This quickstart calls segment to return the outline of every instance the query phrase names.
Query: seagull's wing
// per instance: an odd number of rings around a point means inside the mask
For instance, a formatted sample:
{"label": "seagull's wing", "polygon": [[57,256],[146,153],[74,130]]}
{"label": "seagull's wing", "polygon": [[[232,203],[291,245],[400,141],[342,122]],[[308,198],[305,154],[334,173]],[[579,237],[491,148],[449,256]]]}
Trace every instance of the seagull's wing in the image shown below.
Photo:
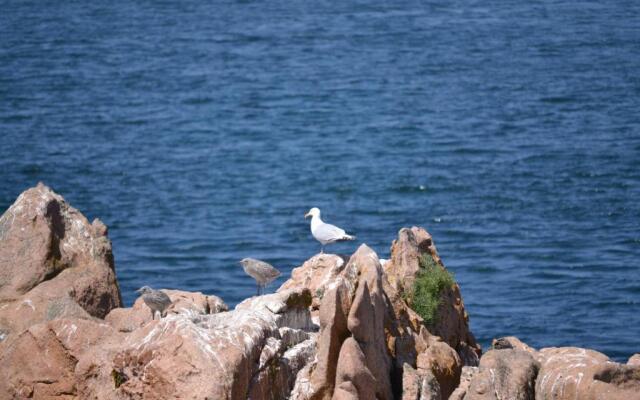
{"label": "seagull's wing", "polygon": [[281,274],[280,271],[270,264],[265,262],[261,261],[261,266],[266,276],[275,278],[277,277]]}
{"label": "seagull's wing", "polygon": [[342,239],[347,236],[346,232],[342,229],[330,224],[323,223],[316,228],[312,233],[315,238],[321,241],[330,242]]}

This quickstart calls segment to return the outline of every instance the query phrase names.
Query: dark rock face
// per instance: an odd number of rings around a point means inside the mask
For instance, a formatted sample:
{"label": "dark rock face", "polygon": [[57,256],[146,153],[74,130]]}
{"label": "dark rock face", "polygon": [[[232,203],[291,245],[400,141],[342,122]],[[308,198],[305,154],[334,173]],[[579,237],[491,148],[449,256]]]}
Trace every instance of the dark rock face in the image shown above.
{"label": "dark rock face", "polygon": [[120,294],[115,275],[111,245],[105,225],[97,219],[91,225],[81,213],[66,203],[63,198],[43,185],[39,185],[22,193],[12,206],[0,218],[0,330],[6,336],[24,331],[34,324],[63,317],[88,318],[94,317],[103,318],[111,310],[122,305]]}

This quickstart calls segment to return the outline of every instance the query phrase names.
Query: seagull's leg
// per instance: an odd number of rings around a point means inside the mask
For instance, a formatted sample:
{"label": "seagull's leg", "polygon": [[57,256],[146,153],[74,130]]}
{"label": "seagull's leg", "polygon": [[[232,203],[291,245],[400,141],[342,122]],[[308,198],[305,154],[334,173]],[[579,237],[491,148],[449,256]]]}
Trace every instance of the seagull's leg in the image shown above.
{"label": "seagull's leg", "polygon": [[152,318],[153,321],[155,318],[155,312],[152,308],[151,310]]}
{"label": "seagull's leg", "polygon": [[321,245],[321,250],[320,254],[324,254],[324,244]]}
{"label": "seagull's leg", "polygon": [[261,295],[260,294],[260,286],[261,285],[257,284],[257,296]]}

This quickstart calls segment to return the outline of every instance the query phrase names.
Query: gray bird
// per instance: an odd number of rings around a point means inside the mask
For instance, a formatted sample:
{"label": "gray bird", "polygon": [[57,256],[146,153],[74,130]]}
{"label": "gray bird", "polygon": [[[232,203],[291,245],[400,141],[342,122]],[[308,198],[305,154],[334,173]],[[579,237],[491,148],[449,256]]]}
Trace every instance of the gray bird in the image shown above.
{"label": "gray bird", "polygon": [[321,243],[321,253],[324,253],[324,247],[327,245],[335,242],[356,240],[356,236],[349,235],[342,229],[336,226],[322,222],[320,210],[316,207],[314,207],[305,215],[305,219],[311,216],[311,222],[310,226],[313,237]]}
{"label": "gray bird", "polygon": [[155,319],[155,313],[160,311],[160,318],[164,317],[166,309],[172,304],[170,297],[165,293],[159,290],[154,290],[148,286],[144,286],[139,289],[135,292],[142,294],[142,298],[145,304],[150,308],[152,315],[152,320]]}
{"label": "gray bird", "polygon": [[280,271],[275,268],[271,265],[263,261],[251,258],[243,258],[240,262],[246,274],[247,274],[256,280],[257,286],[257,294],[260,295],[263,288],[274,280],[281,274]]}

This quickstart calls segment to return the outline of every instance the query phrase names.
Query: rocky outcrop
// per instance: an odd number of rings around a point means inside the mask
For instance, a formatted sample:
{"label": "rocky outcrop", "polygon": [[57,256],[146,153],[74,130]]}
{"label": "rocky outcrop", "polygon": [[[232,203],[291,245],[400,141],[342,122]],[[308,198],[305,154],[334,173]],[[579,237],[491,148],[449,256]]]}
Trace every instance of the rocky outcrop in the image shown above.
{"label": "rocky outcrop", "polygon": [[477,365],[481,351],[469,329],[468,320],[458,285],[445,288],[441,295],[441,303],[437,311],[437,317],[431,326],[426,326],[422,318],[413,311],[405,301],[411,292],[414,282],[421,270],[420,259],[428,255],[441,269],[445,268],[433,242],[431,235],[421,227],[402,228],[391,248],[391,259],[384,265],[385,289],[391,305],[387,328],[390,333],[389,341],[394,360],[392,375],[397,386],[401,379],[405,363],[415,367],[420,379],[428,378],[427,373],[436,377],[443,400],[448,398],[459,383],[462,365]]}
{"label": "rocky outcrop", "polygon": [[[385,274],[390,285],[399,294],[405,297],[409,294],[421,267],[420,260],[424,255],[430,256],[441,268],[445,268],[430,234],[422,228],[418,227],[400,229],[398,239],[393,242],[391,249],[391,259],[385,265]],[[457,351],[465,365],[477,365],[481,353],[480,348],[469,328],[469,318],[464,306],[459,286],[455,284],[445,289],[441,296],[442,300],[437,313],[438,317],[429,329],[430,333],[441,337],[446,343]]]}
{"label": "rocky outcrop", "polygon": [[457,286],[447,288],[443,294],[443,303],[452,302],[451,307],[443,307],[438,315],[448,321],[435,324],[446,333],[445,339],[430,332],[421,317],[407,305],[405,291],[421,270],[420,257],[427,254],[442,264],[429,235],[422,228],[402,229],[392,248],[392,257],[383,268],[375,252],[363,244],[349,259],[333,255],[320,254],[293,270],[291,279],[284,283],[279,290],[285,290],[295,287],[307,287],[312,293],[312,313],[317,315],[320,326],[317,360],[299,374],[292,399],[365,398],[373,393],[376,399],[400,398],[409,390],[422,398],[446,398],[457,388],[462,367],[466,363],[477,364],[480,350],[468,328],[468,319]]}
{"label": "rocky outcrop", "polygon": [[[294,367],[303,365],[312,354],[309,350],[313,345],[313,340],[309,334],[305,334],[311,327],[309,311],[310,295],[303,290],[293,290],[272,295],[262,296],[240,304],[233,311],[214,314],[196,315],[190,312],[183,314],[173,314],[158,321],[154,321],[131,333],[113,358],[113,368],[123,381],[116,391],[126,398],[218,398],[243,399],[269,392],[287,393],[291,390],[289,376],[298,372]],[[283,333],[282,329],[301,330],[301,335]],[[293,348],[305,341],[309,341],[298,348]]]}
{"label": "rocky outcrop", "polygon": [[427,255],[440,268],[445,268],[430,235],[423,228],[403,228],[391,247],[391,257],[383,266],[375,252],[364,244],[350,257],[322,254],[314,256],[292,272],[291,278],[274,294],[249,298],[230,310],[217,296],[176,290],[165,290],[172,302],[165,317],[156,321],[140,298],[129,308],[122,308],[107,229],[98,219],[92,223],[43,184],[24,192],[0,219],[0,366],[0,398],[69,399],[281,399],[304,400],[335,399],[423,400],[523,399],[633,399],[640,391],[640,362],[637,354],[625,364],[614,363],[598,352],[575,348],[533,349],[514,337],[499,338],[483,357],[469,327],[468,318],[457,283],[443,289],[436,319],[428,324],[406,303],[414,282],[424,270],[420,260]]}
{"label": "rocky outcrop", "polygon": [[623,364],[613,362],[605,355],[592,350],[571,347],[534,349],[514,337],[507,337],[493,340],[493,349],[482,355],[479,368],[474,371],[468,371],[450,399],[455,400],[493,399],[570,400],[570,399],[599,400],[636,399],[640,390],[640,366],[631,363]]}
{"label": "rocky outcrop", "polygon": [[[206,295],[199,292],[189,292],[177,290],[163,290],[170,298],[172,303],[167,310],[167,315],[174,314],[182,314],[194,316],[199,315],[213,314],[225,311],[228,311],[228,307],[221,298],[213,295]],[[110,325],[121,332],[131,332],[141,327],[152,320],[152,316],[149,309],[144,303],[143,299],[139,297],[131,308],[115,308],[104,318]]]}
{"label": "rocky outcrop", "polygon": [[0,338],[8,339],[10,335],[18,334],[34,324],[63,317],[89,319],[93,317],[102,318],[111,310],[122,305],[120,294],[115,274],[111,244],[108,238],[106,225],[96,219],[91,223],[77,210],[67,204],[62,197],[41,184],[22,193],[14,203],[0,218]]}
{"label": "rocky outcrop", "polygon": [[473,378],[477,373],[479,369],[478,367],[466,366],[462,368],[460,381],[459,385],[454,391],[449,398],[449,400],[463,400],[466,395],[470,385]]}
{"label": "rocky outcrop", "polygon": [[0,354],[0,361],[5,365],[0,382],[1,398],[38,398],[159,399],[172,398],[191,399],[214,398],[242,399],[285,398],[292,389],[297,372],[314,357],[316,340],[308,308],[312,296],[305,288],[255,298],[239,305],[233,311],[210,314],[193,313],[190,307],[159,320],[149,321],[131,332],[123,332],[104,322],[79,319],[60,319],[34,325],[6,345]]}
{"label": "rocky outcrop", "polygon": [[536,399],[545,400],[550,399],[561,400],[578,398],[588,400],[612,400],[635,399],[639,398],[640,388],[640,367],[631,365],[612,362],[608,357],[603,354],[593,350],[571,347],[563,347],[561,348],[546,348],[539,351],[538,356],[541,366],[536,385]]}
{"label": "rocky outcrop", "polygon": [[0,362],[4,366],[0,374],[0,397],[10,399],[32,398],[37,399],[58,399],[76,398],[81,392],[80,387],[93,373],[92,368],[85,368],[88,359],[95,360],[97,351],[107,346],[115,347],[124,338],[108,325],[94,320],[64,318],[34,325],[4,346],[0,354]]}
{"label": "rocky outcrop", "polygon": [[464,400],[499,400],[503,399],[524,400],[535,400],[534,390],[535,382],[539,367],[539,363],[527,352],[515,349],[505,349],[501,350],[491,350],[482,356],[478,370],[471,380]]}
{"label": "rocky outcrop", "polygon": [[[345,264],[340,257],[321,255],[317,256],[292,273],[292,279],[282,285],[279,291],[286,290],[290,287],[302,286],[311,289],[316,299],[315,304],[320,304],[318,309],[320,327],[317,358],[306,373],[298,378],[303,382],[309,382],[302,390],[302,385],[298,385],[295,396],[300,399],[311,399],[350,398],[347,396],[364,396],[365,391],[373,393],[375,398],[389,399],[393,397],[390,379],[390,356],[387,350],[384,327],[385,323],[387,304],[382,285],[382,270],[377,255],[363,244]],[[307,271],[322,271],[314,275]],[[296,280],[302,283],[295,284]]]}

